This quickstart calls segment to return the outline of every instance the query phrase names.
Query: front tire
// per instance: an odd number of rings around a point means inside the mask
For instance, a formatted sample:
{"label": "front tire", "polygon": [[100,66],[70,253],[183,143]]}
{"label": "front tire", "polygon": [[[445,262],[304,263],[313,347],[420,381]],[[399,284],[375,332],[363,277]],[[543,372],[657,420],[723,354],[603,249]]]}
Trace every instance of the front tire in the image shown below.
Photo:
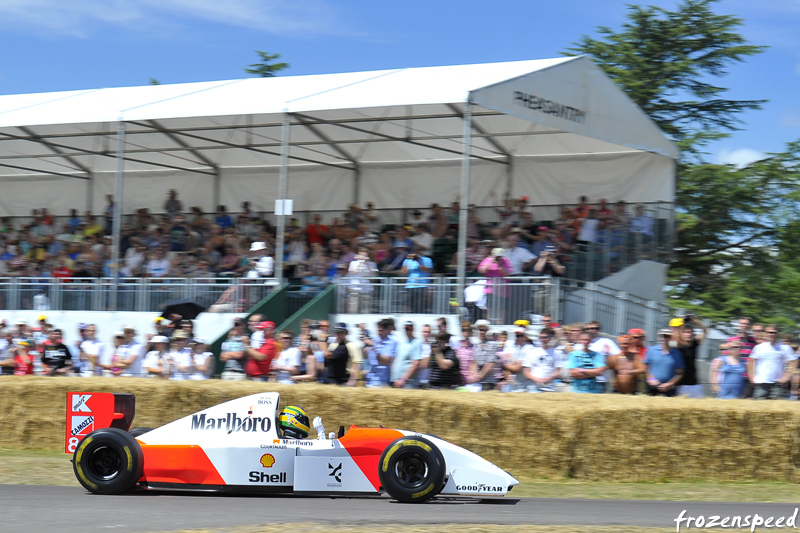
{"label": "front tire", "polygon": [[96,494],[121,494],[132,490],[142,476],[144,460],[141,448],[133,435],[116,428],[105,428],[93,432],[81,441],[76,450],[73,461],[73,468],[77,479],[86,490]]}
{"label": "front tire", "polygon": [[391,497],[400,502],[407,503],[421,503],[438,494],[443,486],[446,469],[444,457],[439,449],[427,439],[415,436],[409,436],[395,440],[384,450],[380,458],[379,467],[379,479],[384,489]]}

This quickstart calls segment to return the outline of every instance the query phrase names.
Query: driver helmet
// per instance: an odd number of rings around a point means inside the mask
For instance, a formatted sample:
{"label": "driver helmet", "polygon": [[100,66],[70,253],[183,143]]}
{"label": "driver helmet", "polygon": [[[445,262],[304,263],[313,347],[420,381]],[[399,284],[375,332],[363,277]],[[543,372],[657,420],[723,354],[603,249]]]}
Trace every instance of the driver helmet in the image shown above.
{"label": "driver helmet", "polygon": [[302,439],[309,436],[310,423],[308,415],[302,408],[294,406],[286,406],[281,412],[279,416],[279,425],[285,437],[289,438]]}

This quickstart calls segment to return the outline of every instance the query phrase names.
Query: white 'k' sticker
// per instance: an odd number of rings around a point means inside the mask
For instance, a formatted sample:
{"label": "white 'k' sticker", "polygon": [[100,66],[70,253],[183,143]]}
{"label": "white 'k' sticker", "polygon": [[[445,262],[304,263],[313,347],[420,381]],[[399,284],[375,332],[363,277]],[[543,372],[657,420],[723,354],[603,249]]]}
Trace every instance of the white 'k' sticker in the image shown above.
{"label": "white 'k' sticker", "polygon": [[88,407],[87,402],[91,398],[92,394],[87,394],[85,395],[73,395],[72,400],[72,412],[82,412],[91,413],[91,411]]}

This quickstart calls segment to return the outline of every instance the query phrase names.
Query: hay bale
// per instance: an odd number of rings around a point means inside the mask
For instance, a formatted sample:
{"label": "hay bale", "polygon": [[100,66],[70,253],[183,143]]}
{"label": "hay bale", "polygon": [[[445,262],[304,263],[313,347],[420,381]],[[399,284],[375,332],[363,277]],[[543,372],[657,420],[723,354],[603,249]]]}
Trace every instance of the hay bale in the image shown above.
{"label": "hay bale", "polygon": [[157,427],[197,411],[241,396],[266,391],[280,392],[282,405],[300,405],[313,417],[321,415],[329,432],[341,426],[386,427],[430,433],[469,449],[517,476],[555,478],[571,476],[588,480],[623,481],[711,479],[720,481],[773,480],[800,482],[800,414],[790,402],[723,401],[703,399],[632,397],[619,395],[460,393],[449,391],[346,388],[315,384],[283,385],[253,382],[193,381],[175,382],[130,378],[60,378],[17,376],[0,378],[0,428],[0,447],[63,450],[67,391],[124,392],[136,394],[135,426]]}

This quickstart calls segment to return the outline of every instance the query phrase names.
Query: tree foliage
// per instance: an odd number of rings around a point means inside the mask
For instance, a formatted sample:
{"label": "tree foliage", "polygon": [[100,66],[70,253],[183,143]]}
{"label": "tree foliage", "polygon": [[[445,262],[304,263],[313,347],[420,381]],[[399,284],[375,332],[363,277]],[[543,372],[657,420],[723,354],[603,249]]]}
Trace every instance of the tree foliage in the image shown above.
{"label": "tree foliage", "polygon": [[735,16],[715,14],[712,9],[719,0],[685,0],[672,11],[657,7],[629,6],[627,17],[619,32],[605,26],[598,29],[601,39],[585,36],[568,52],[587,54],[683,149],[676,183],[676,249],[670,271],[671,303],[725,323],[737,315],[753,316],[756,320],[796,325],[800,318],[800,311],[795,306],[795,294],[800,293],[800,220],[796,219],[800,201],[800,141],[787,144],[787,149],[744,167],[711,164],[703,160],[702,148],[710,141],[722,138],[739,128],[743,111],[758,110],[765,100],[733,100],[725,98],[726,89],[718,84],[730,65],[763,51],[765,47],[750,45],[738,31],[743,22]]}
{"label": "tree foliage", "polygon": [[273,77],[280,71],[291,67],[288,63],[283,62],[273,63],[273,61],[280,58],[280,54],[271,54],[267,52],[256,50],[256,52],[260,58],[259,62],[249,65],[249,68],[245,68],[244,71],[249,74],[260,77]]}
{"label": "tree foliage", "polygon": [[795,296],[800,290],[800,224],[796,214],[800,205],[800,141],[789,143],[784,152],[772,154],[743,168],[703,163],[684,166],[676,201],[677,241],[675,260],[670,270],[671,295],[677,305],[702,312],[704,316],[721,318],[742,315],[754,315],[761,320],[796,323],[800,318],[794,302]]}
{"label": "tree foliage", "polygon": [[729,65],[763,51],[765,47],[749,45],[737,29],[743,22],[735,16],[714,14],[711,7],[719,0],[686,0],[673,11],[653,6],[629,6],[627,19],[619,32],[602,26],[597,30],[604,38],[598,39],[584,35],[568,53],[587,54],[605,71],[660,128],[677,142],[686,155],[695,155],[698,149],[711,140],[718,139],[737,129],[740,121],[737,115],[743,111],[759,109],[764,100],[734,100],[723,98],[727,89],[712,83],[713,79],[724,76]]}

